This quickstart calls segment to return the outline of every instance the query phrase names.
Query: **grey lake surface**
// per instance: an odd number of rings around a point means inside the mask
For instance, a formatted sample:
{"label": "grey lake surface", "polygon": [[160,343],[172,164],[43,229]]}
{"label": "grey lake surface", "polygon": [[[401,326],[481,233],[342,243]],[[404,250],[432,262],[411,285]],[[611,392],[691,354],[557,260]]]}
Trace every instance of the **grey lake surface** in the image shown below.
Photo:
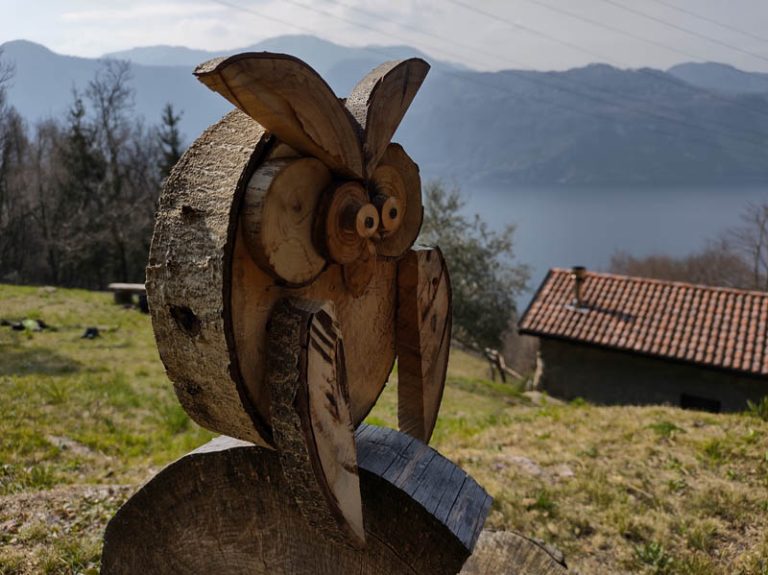
{"label": "grey lake surface", "polygon": [[531,289],[518,300],[518,308],[524,309],[549,268],[582,265],[597,271],[606,271],[612,254],[621,250],[636,256],[655,254],[683,256],[700,249],[727,229],[740,223],[740,215],[749,203],[768,202],[768,186],[709,187],[705,186],[679,187],[650,186],[646,187],[526,187],[482,188],[462,186],[462,194],[467,203],[467,212],[480,214],[494,229],[511,222],[518,228],[515,235],[517,260],[531,265]]}

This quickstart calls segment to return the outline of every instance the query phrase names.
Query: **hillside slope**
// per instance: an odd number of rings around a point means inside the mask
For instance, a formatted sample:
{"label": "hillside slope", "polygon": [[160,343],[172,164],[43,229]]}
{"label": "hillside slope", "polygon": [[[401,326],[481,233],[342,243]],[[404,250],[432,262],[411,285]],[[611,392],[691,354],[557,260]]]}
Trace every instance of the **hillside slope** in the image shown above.
{"label": "hillside slope", "polygon": [[[475,476],[496,499],[488,523],[493,529],[513,529],[542,538],[565,552],[569,564],[583,573],[624,573],[753,575],[765,573],[768,566],[768,455],[765,448],[768,423],[745,415],[713,415],[668,408],[598,407],[581,404],[560,405],[546,399],[532,402],[517,386],[488,382],[484,360],[453,350],[444,402],[432,444]],[[0,319],[42,318],[52,329],[20,332],[0,327],[0,573],[97,573],[103,527],[117,508],[134,490],[166,464],[212,437],[190,421],[177,403],[156,352],[148,316],[112,305],[109,293],[0,285]],[[396,424],[396,381],[394,377],[368,420],[378,425]],[[99,326],[100,338],[80,339],[87,326]]]}

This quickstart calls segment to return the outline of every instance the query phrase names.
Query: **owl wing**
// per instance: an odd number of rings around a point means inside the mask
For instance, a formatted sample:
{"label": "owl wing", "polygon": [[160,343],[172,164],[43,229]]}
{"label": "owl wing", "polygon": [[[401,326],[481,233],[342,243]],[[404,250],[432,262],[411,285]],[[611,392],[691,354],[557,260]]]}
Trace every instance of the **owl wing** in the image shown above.
{"label": "owl wing", "polygon": [[372,174],[420,87],[430,68],[427,62],[417,57],[407,60],[387,62],[374,69],[355,86],[346,101],[345,105],[361,129],[366,174]]}
{"label": "owl wing", "polygon": [[224,97],[290,146],[307,155],[316,157],[335,173],[347,177],[360,179],[365,176],[361,146],[357,130],[348,112],[327,84],[316,71],[302,61],[289,55],[262,52],[238,54],[234,56],[214,59],[199,65],[195,71],[196,77],[207,86]]}

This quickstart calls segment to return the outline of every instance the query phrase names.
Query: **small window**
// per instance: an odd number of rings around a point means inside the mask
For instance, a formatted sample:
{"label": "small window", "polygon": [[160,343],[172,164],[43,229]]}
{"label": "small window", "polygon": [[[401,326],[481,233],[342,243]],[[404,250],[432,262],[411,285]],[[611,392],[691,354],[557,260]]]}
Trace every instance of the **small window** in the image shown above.
{"label": "small window", "polygon": [[680,408],[687,409],[705,411],[715,413],[721,413],[721,401],[694,395],[682,394],[680,400]]}

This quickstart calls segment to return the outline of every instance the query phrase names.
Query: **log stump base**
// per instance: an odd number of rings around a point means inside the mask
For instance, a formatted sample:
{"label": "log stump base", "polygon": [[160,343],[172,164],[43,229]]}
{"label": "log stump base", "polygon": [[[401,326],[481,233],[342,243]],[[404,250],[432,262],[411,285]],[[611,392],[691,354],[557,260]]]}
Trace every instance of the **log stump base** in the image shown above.
{"label": "log stump base", "polygon": [[366,544],[362,549],[346,545],[310,526],[292,497],[277,452],[248,443],[222,436],[172,463],[145,485],[117,512],[106,529],[102,562],[102,575],[194,573],[288,575],[356,574],[457,574],[471,553],[491,504],[491,497],[464,471],[423,443],[394,430],[362,425],[356,434]]}

